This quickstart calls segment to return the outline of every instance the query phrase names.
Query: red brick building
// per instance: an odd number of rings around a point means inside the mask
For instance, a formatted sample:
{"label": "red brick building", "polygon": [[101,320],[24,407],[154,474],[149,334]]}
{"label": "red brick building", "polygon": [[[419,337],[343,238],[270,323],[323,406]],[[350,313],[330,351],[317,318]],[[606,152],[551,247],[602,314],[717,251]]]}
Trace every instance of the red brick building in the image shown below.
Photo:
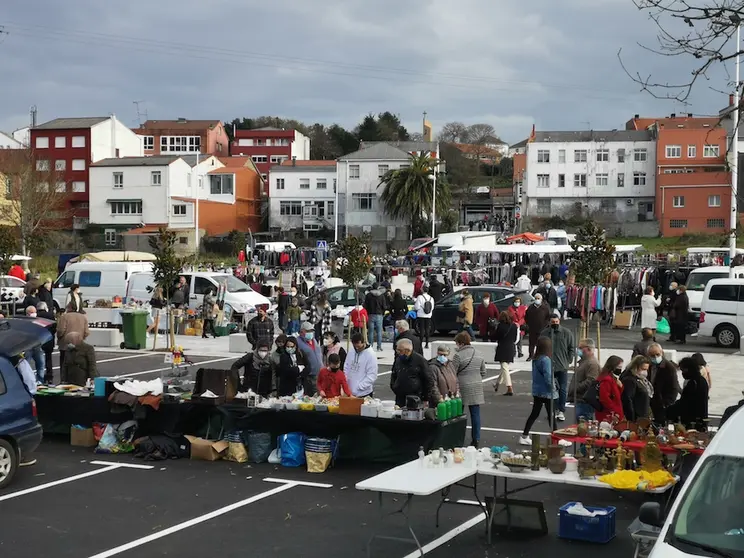
{"label": "red brick building", "polygon": [[199,153],[208,155],[225,156],[229,154],[229,140],[222,122],[218,120],[190,120],[183,118],[175,120],[148,120],[139,128],[133,130],[143,138],[144,155],[182,155]]}

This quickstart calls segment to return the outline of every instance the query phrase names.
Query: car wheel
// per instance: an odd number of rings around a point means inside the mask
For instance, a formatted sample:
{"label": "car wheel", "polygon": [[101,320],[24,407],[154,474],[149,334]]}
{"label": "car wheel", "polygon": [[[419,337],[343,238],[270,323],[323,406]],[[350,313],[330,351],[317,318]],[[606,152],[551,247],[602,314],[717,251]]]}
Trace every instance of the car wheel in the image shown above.
{"label": "car wheel", "polygon": [[4,439],[0,439],[0,490],[4,488],[11,482],[18,468],[18,454],[16,450],[10,442]]}
{"label": "car wheel", "polygon": [[723,325],[718,328],[715,335],[716,341],[719,346],[727,348],[733,348],[739,344],[739,334],[735,327],[728,325]]}

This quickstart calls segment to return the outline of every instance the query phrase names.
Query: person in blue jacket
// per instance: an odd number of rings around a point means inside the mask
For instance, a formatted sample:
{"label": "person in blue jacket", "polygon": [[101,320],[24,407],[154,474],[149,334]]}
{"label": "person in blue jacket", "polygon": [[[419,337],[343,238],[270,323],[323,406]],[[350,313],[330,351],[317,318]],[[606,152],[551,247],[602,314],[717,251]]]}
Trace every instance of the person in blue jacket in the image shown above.
{"label": "person in blue jacket", "polygon": [[545,407],[552,432],[556,428],[555,417],[553,413],[553,408],[558,395],[552,373],[551,357],[552,353],[552,340],[547,337],[540,337],[537,341],[537,346],[535,356],[532,362],[532,386],[533,406],[519,441],[520,445],[531,445],[530,431],[542,408]]}
{"label": "person in blue jacket", "polygon": [[317,383],[317,378],[321,368],[323,360],[321,344],[315,340],[315,328],[310,322],[305,322],[301,325],[300,334],[297,339],[298,343],[298,349],[302,354],[305,367],[302,371],[301,376],[302,384],[305,395],[311,396],[315,394]]}

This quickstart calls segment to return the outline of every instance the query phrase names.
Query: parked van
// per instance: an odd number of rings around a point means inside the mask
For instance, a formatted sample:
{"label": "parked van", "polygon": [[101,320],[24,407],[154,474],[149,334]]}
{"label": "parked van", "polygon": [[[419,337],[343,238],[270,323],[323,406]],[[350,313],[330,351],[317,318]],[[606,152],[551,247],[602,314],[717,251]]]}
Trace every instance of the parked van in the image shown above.
{"label": "parked van", "polygon": [[262,242],[256,244],[253,250],[255,252],[263,251],[274,252],[282,252],[286,250],[292,250],[296,249],[295,244],[291,242],[281,241],[276,241],[272,242]]}
{"label": "parked van", "polygon": [[569,236],[565,230],[557,229],[553,229],[539,233],[543,237],[545,241],[552,241],[556,245],[570,245]]}
{"label": "parked van", "polygon": [[659,536],[648,558],[711,557],[741,557],[744,553],[744,445],[741,440],[744,427],[744,409],[740,408],[728,420],[717,433],[690,473],[664,520],[659,502],[646,502],[641,506],[639,517],[641,522],[661,528]]}
{"label": "parked van", "polygon": [[726,348],[738,346],[741,336],[744,332],[744,279],[727,279],[715,279],[708,281],[704,291],[700,316],[698,333],[699,337],[714,338],[718,345]]}
{"label": "parked van", "polygon": [[[260,306],[270,309],[271,303],[269,299],[254,291],[247,284],[230,274],[224,273],[200,272],[186,272],[181,274],[186,280],[189,287],[190,298],[188,306],[195,309],[202,305],[205,292],[209,288],[216,296],[219,285],[226,285],[225,301],[233,310],[233,320],[239,322],[243,321],[243,315],[256,312],[256,308]],[[152,273],[136,273],[131,276],[126,294],[126,301],[132,300],[149,301],[152,297],[155,281]]]}
{"label": "parked van", "polygon": [[128,282],[132,274],[140,272],[150,272],[152,268],[152,262],[99,262],[83,261],[69,264],[63,273],[58,277],[53,286],[53,297],[60,309],[64,309],[66,300],[70,287],[74,284],[80,285],[81,298],[91,306],[96,300],[103,299],[110,300],[116,296],[125,297]]}
{"label": "parked van", "polygon": [[[705,289],[708,282],[714,279],[722,279],[730,277],[730,268],[723,266],[708,266],[692,270],[688,276],[686,286],[691,312],[696,314],[700,313]],[[740,266],[735,268],[735,277],[740,278],[744,278],[744,267]]]}

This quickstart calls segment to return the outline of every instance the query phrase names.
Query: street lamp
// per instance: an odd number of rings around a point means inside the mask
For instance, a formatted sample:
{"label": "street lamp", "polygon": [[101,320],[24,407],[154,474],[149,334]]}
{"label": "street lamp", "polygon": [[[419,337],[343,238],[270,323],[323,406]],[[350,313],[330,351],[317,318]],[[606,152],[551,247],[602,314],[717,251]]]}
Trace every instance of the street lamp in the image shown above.
{"label": "street lamp", "polygon": [[728,16],[732,23],[737,26],[736,33],[736,42],[734,107],[732,112],[733,126],[732,149],[733,154],[731,165],[731,203],[729,251],[730,261],[730,278],[735,278],[733,263],[737,254],[737,237],[736,233],[738,226],[738,209],[737,205],[738,189],[738,144],[739,112],[740,96],[739,92],[740,78],[740,57],[739,53],[741,42],[741,18],[736,12]]}

